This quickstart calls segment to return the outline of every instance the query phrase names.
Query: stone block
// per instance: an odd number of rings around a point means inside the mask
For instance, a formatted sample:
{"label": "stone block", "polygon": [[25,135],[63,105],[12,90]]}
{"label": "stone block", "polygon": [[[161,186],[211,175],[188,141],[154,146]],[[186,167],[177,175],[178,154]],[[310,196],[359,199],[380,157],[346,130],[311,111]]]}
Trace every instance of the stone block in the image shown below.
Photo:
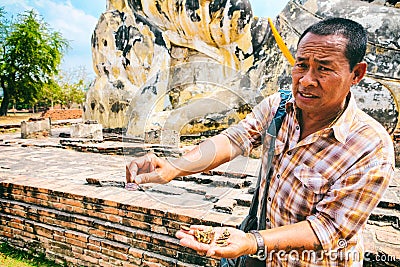
{"label": "stone block", "polygon": [[162,129],[160,130],[156,130],[150,131],[145,133],[145,143],[154,144],[159,144],[169,146],[173,146],[175,147],[179,146],[180,139],[179,134],[177,131],[173,130]]}
{"label": "stone block", "polygon": [[31,138],[35,138],[46,137],[51,135],[51,126],[50,119],[48,118],[42,118],[40,119],[35,120],[23,121],[21,123],[21,138],[26,139]]}
{"label": "stone block", "polygon": [[70,128],[70,134],[71,138],[80,138],[98,140],[103,140],[102,126],[101,124],[89,122],[84,122],[86,123],[81,123],[72,125]]}
{"label": "stone block", "polygon": [[237,201],[233,199],[220,199],[214,206],[214,210],[225,213],[232,214],[234,208],[237,204]]}

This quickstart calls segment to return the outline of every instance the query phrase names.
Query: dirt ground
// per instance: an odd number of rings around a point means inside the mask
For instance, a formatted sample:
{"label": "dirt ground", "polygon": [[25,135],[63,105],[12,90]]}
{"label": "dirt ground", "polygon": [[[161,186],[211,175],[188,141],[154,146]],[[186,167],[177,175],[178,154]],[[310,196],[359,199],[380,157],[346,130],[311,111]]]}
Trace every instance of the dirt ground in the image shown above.
{"label": "dirt ground", "polygon": [[41,113],[22,113],[16,112],[18,113],[8,113],[8,115],[6,116],[0,116],[0,125],[17,124],[21,123],[22,121],[26,121],[30,119],[28,118],[39,118],[41,115]]}
{"label": "dirt ground", "polygon": [[41,113],[35,113],[19,112],[13,113],[15,112],[9,112],[7,116],[0,116],[0,125],[20,124],[23,121],[27,121],[31,118],[38,118],[42,117],[47,118],[51,118],[52,121],[60,120],[75,119],[82,118],[82,110],[78,109],[60,110],[62,109],[56,109],[52,110],[49,110],[45,112]]}

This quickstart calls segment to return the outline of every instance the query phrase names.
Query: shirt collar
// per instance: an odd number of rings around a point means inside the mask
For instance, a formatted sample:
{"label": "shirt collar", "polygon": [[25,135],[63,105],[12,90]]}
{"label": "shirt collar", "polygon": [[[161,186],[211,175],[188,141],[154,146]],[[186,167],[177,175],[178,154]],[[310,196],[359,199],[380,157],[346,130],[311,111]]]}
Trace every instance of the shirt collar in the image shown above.
{"label": "shirt collar", "polygon": [[350,100],[349,98],[348,104],[344,112],[332,127],[334,134],[335,138],[340,142],[344,144],[346,142],[349,132],[350,128],[355,116],[357,108],[357,105],[353,94],[350,91],[349,96]]}

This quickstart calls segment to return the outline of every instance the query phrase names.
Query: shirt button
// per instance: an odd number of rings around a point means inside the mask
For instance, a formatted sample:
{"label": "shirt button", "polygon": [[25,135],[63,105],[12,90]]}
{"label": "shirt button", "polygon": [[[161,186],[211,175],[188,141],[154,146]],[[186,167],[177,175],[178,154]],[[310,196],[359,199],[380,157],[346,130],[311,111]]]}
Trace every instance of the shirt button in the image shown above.
{"label": "shirt button", "polygon": [[297,131],[298,130],[301,128],[298,126],[295,127]]}
{"label": "shirt button", "polygon": [[289,151],[288,150],[287,155],[291,156],[289,155],[292,155],[292,153],[293,152]]}
{"label": "shirt button", "polygon": [[280,174],[277,174],[277,175],[278,180],[281,176]]}
{"label": "shirt button", "polygon": [[271,221],[267,218],[266,217],[266,222],[269,223]]}
{"label": "shirt button", "polygon": [[268,201],[271,201],[272,200],[271,197],[268,197]]}

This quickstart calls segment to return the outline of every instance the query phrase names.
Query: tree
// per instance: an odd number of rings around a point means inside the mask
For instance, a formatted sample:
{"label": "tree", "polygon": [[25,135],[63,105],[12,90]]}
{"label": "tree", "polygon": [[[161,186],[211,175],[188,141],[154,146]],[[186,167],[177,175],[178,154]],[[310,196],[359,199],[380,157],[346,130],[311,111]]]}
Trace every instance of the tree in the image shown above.
{"label": "tree", "polygon": [[60,103],[60,99],[62,98],[62,93],[63,95],[62,89],[58,82],[53,79],[52,78],[49,82],[45,83],[38,97],[38,102],[44,103],[47,109],[49,107],[53,108],[55,104]]}
{"label": "tree", "polygon": [[[51,30],[39,15],[33,11],[26,11],[22,14],[18,15],[17,21],[4,26],[6,30],[1,43],[2,47],[2,53],[0,57],[0,85],[3,90],[4,95],[0,108],[0,116],[6,115],[11,100],[21,103],[32,104],[36,102],[44,85],[51,83],[51,79],[56,74],[64,52],[68,47],[68,43],[59,32]],[[4,18],[4,11],[0,15]]]}
{"label": "tree", "polygon": [[61,92],[58,99],[58,103],[60,103],[63,107],[64,105],[68,108],[71,108],[74,103],[80,105],[84,102],[87,90],[90,84],[90,80],[87,71],[83,66],[79,68],[68,71],[61,71],[57,78],[57,82],[60,88],[61,88]]}

